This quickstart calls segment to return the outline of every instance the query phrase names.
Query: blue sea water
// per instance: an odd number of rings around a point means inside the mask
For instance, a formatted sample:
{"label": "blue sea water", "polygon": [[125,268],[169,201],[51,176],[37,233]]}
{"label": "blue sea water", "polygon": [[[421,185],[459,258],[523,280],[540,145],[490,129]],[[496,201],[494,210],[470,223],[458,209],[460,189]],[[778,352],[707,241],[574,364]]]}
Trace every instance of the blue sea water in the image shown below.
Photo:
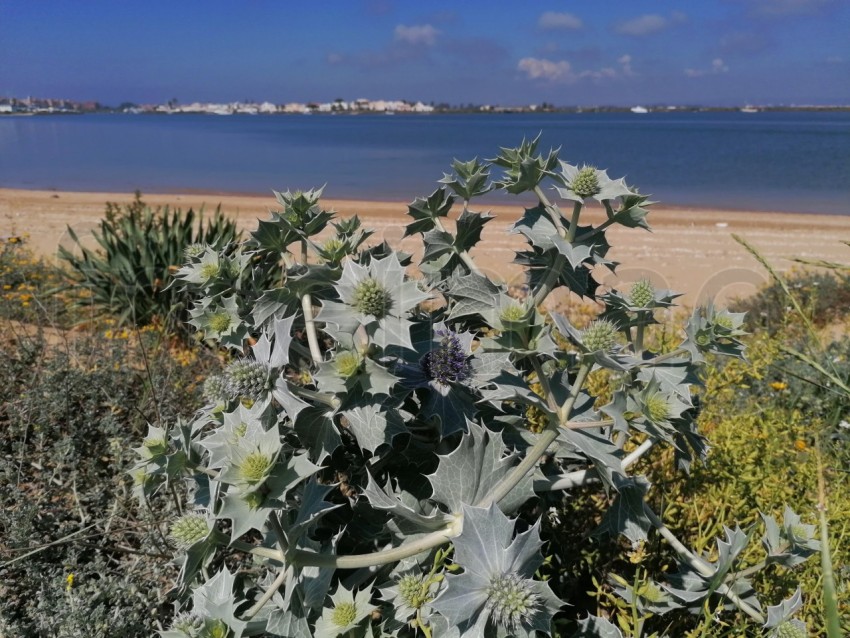
{"label": "blue sea water", "polygon": [[267,193],[271,190],[304,189],[326,184],[326,197],[407,201],[431,192],[453,158],[493,157],[501,146],[513,146],[542,132],[541,148],[560,147],[562,160],[607,168],[611,177],[627,176],[627,181],[665,204],[737,209],[850,214],[850,112],[697,113],[499,114],[248,116],[164,115],[109,115],[0,117],[0,187],[89,191],[185,192],[190,191]]}

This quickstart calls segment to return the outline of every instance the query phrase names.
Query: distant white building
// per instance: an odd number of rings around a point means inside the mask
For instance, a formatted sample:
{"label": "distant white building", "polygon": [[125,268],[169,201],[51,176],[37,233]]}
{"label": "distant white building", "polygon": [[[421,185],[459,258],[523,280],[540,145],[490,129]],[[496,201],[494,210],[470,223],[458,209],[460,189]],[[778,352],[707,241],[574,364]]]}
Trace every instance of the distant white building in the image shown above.
{"label": "distant white building", "polygon": [[282,109],[284,113],[305,113],[309,111],[306,105],[302,103],[286,103]]}
{"label": "distant white building", "polygon": [[270,114],[278,112],[278,106],[270,102],[266,101],[259,105],[259,112],[265,114]]}
{"label": "distant white building", "polygon": [[12,113],[14,110],[11,104],[0,104],[0,113]]}

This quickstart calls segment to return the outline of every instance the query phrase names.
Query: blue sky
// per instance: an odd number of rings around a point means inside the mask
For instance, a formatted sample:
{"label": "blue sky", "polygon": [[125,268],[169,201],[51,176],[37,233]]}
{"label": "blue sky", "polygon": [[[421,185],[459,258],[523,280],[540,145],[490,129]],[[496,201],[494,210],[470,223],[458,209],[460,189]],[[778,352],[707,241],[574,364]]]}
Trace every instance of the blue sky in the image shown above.
{"label": "blue sky", "polygon": [[644,1],[627,0],[508,2],[478,0],[417,2],[397,0],[325,0],[316,3],[285,0],[184,0],[133,2],[125,0],[0,0],[0,96],[62,97],[114,104],[125,102],[267,100],[276,102],[368,98],[390,98],[441,102],[519,104],[550,102],[558,105],[696,103],[717,105],[749,103],[850,104],[850,3],[846,0],[742,0]]}

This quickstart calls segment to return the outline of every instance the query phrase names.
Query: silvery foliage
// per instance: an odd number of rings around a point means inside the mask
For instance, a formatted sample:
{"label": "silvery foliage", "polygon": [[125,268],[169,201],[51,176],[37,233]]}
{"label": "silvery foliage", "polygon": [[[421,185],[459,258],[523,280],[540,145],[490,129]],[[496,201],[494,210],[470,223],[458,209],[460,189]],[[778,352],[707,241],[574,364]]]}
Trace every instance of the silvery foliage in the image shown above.
{"label": "silvery foliage", "polygon": [[[281,207],[240,246],[192,251],[176,278],[197,296],[191,319],[206,340],[230,350],[234,360],[205,386],[208,402],[192,422],[152,425],[132,472],[140,500],[166,489],[186,492],[185,519],[173,523],[183,607],[165,636],[295,636],[433,635],[462,637],[552,634],[554,617],[566,604],[535,576],[545,550],[529,507],[539,492],[598,482],[610,496],[599,532],[641,543],[652,527],[666,530],[646,504],[649,481],[630,473],[624,448],[638,441],[671,446],[683,471],[706,454],[708,445],[696,428],[693,392],[706,353],[741,356],[741,316],[710,308],[696,309],[679,348],[657,353],[643,346],[643,332],[678,295],[642,280],[631,290],[600,290],[594,269],[614,269],[604,232],[613,225],[646,230],[649,200],[635,189],[597,169],[563,163],[555,150],[542,157],[533,139],[488,161],[455,162],[434,193],[411,202],[406,235],[421,235],[423,248],[417,261],[384,243],[372,243],[356,217],[340,221],[320,204],[321,191],[274,193]],[[765,620],[748,580],[738,574],[738,558],[752,535],[735,528],[718,541],[714,562],[677,547],[682,566],[663,583],[616,590],[646,613],[660,614],[675,608],[700,609],[708,598],[719,596],[774,630],[798,608],[796,598],[770,610]],[[470,202],[493,189],[538,196],[512,228],[528,244],[514,259],[525,268],[527,296],[519,298],[477,269],[473,254],[492,215],[472,210]],[[767,562],[792,567],[818,549],[812,530],[788,509],[782,526],[765,514]],[[542,310],[549,294],[560,287],[604,306],[599,319],[580,331],[562,315]],[[583,386],[589,371],[607,368],[620,384],[609,404],[599,407]],[[578,636],[618,636],[619,628],[591,616],[578,624]],[[580,212],[590,198],[602,204],[607,218],[597,226],[580,224]],[[260,287],[275,259],[283,266],[284,277],[271,290]],[[542,432],[527,428],[530,412],[546,419]],[[565,215],[549,194],[567,202]]]}

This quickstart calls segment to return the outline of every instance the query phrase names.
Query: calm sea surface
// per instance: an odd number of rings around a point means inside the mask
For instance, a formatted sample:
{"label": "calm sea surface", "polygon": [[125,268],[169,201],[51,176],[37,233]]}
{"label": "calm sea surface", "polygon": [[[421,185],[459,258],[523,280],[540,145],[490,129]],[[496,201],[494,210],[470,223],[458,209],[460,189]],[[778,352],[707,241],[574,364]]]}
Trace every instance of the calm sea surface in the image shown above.
{"label": "calm sea surface", "polygon": [[577,114],[285,116],[107,115],[0,117],[0,187],[128,192],[138,188],[145,192],[201,191],[267,193],[271,190],[304,189],[327,183],[326,197],[408,201],[431,192],[453,158],[494,157],[499,146],[513,146],[542,132],[541,148],[562,146],[561,159],[608,168],[612,177],[626,176],[628,181],[663,203],[745,209],[850,214],[850,113],[732,113]]}

